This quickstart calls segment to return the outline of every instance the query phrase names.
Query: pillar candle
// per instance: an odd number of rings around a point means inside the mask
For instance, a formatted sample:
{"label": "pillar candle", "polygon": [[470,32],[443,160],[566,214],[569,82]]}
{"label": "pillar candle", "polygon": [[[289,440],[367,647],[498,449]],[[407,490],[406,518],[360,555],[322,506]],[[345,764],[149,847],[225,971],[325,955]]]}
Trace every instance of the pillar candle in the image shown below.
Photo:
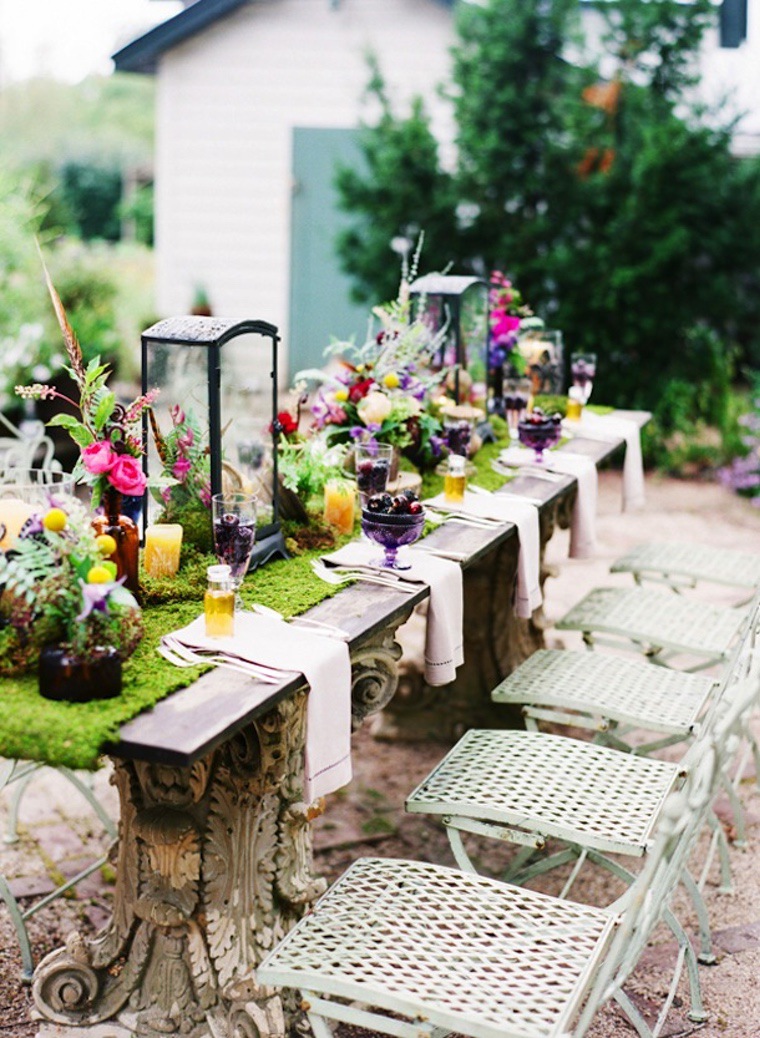
{"label": "pillar candle", "polygon": [[15,544],[19,533],[25,522],[36,510],[34,506],[18,498],[0,498],[0,551],[10,550]]}
{"label": "pillar candle", "polygon": [[182,526],[178,524],[158,524],[146,527],[143,561],[144,568],[147,575],[154,578],[166,577],[175,575],[179,568],[182,537]]}

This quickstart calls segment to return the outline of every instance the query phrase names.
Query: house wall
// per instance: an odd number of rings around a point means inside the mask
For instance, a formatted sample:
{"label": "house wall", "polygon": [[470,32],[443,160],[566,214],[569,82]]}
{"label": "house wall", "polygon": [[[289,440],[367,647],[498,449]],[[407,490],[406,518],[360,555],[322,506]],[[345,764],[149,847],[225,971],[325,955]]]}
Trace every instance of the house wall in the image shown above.
{"label": "house wall", "polygon": [[287,347],[292,139],[292,127],[350,127],[358,124],[361,96],[369,77],[364,55],[370,45],[378,55],[391,95],[401,103],[417,92],[429,98],[437,130],[444,138],[452,135],[444,107],[435,97],[435,87],[445,76],[453,36],[451,10],[432,0],[257,0],[161,57],[157,79],[156,189],[157,305],[161,315],[188,312],[196,285],[206,288],[215,314],[227,316],[248,316],[271,321],[281,329]]}

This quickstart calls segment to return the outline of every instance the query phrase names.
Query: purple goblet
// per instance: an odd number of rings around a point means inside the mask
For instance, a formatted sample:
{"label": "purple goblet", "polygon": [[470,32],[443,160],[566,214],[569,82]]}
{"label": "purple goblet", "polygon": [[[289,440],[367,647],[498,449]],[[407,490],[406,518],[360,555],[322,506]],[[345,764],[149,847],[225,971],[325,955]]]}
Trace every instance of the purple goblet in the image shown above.
{"label": "purple goblet", "polygon": [[375,564],[387,568],[399,570],[409,569],[411,565],[400,563],[396,560],[399,547],[415,542],[421,535],[425,520],[424,509],[416,514],[392,514],[372,512],[363,509],[361,517],[361,526],[365,535],[384,549],[384,557]]}
{"label": "purple goblet", "polygon": [[519,421],[518,426],[518,440],[525,446],[534,450],[536,463],[542,464],[544,451],[553,447],[560,441],[562,435],[561,416],[557,414],[547,416],[535,411]]}

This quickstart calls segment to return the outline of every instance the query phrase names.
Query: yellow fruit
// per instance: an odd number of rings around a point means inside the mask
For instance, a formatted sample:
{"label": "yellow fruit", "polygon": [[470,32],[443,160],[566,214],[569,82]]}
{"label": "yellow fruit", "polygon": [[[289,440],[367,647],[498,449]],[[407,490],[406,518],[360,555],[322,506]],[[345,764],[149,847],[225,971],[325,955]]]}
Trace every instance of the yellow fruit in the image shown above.
{"label": "yellow fruit", "polygon": [[112,579],[111,573],[105,565],[95,565],[87,572],[87,583],[94,584],[109,583]]}
{"label": "yellow fruit", "polygon": [[389,372],[384,376],[383,381],[386,388],[390,389],[394,389],[398,387],[400,383],[399,376],[394,372]]}
{"label": "yellow fruit", "polygon": [[114,538],[109,534],[101,534],[96,537],[96,544],[103,555],[107,557],[113,555],[117,548],[117,544]]}
{"label": "yellow fruit", "polygon": [[51,508],[45,515],[43,519],[43,526],[48,530],[52,532],[60,532],[64,530],[67,524],[68,518],[66,513],[61,508]]}

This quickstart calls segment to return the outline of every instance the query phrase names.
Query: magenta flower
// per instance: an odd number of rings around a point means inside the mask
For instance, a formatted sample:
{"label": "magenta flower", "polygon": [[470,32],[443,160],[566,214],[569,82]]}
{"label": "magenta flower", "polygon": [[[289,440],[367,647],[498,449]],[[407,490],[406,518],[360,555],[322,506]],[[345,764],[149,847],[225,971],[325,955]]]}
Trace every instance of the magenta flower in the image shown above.
{"label": "magenta flower", "polygon": [[172,471],[173,476],[182,482],[187,476],[192,466],[190,459],[185,457],[180,457],[175,461]]}
{"label": "magenta flower", "polygon": [[112,486],[119,492],[126,495],[140,495],[144,493],[147,483],[146,478],[138,461],[129,455],[118,455],[108,474],[108,479]]}
{"label": "magenta flower", "polygon": [[109,441],[97,441],[90,444],[82,450],[82,459],[84,467],[88,472],[98,475],[108,472],[112,469],[118,458]]}

